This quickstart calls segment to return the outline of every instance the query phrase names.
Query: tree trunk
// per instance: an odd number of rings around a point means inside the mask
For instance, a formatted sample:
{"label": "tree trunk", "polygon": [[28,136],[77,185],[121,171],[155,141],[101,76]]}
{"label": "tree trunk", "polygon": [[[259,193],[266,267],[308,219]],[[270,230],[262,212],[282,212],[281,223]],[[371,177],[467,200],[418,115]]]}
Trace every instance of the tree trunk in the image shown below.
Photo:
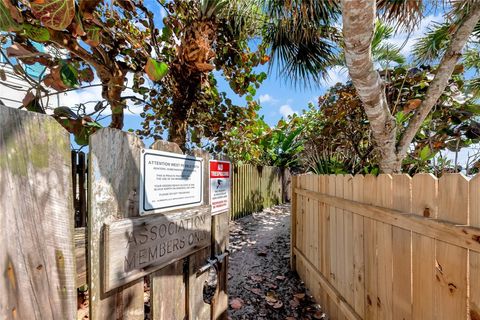
{"label": "tree trunk", "polygon": [[389,110],[387,99],[385,93],[385,86],[379,74],[374,68],[371,50],[371,44],[374,32],[376,13],[376,0],[342,0],[343,33],[345,57],[350,76],[359,96],[365,107],[365,111],[369,120],[375,142],[381,157],[380,168],[383,173],[389,173],[400,172],[400,168],[398,160],[396,156],[396,125],[395,120]]}
{"label": "tree trunk", "polygon": [[169,136],[168,137],[168,141],[176,143],[182,150],[184,152],[186,151],[186,147],[187,133],[188,126],[186,116],[179,113],[175,111],[175,115],[171,122],[168,132]]}
{"label": "tree trunk", "polygon": [[452,39],[437,69],[435,77],[431,83],[425,95],[425,98],[415,114],[410,121],[407,128],[399,141],[397,149],[397,157],[400,162],[406,157],[409,147],[422,124],[425,119],[442,94],[448,84],[449,80],[460,57],[463,49],[474,29],[480,20],[480,1],[474,1],[467,15],[462,19],[452,37]]}
{"label": "tree trunk", "polygon": [[108,82],[108,86],[104,86],[104,91],[107,90],[107,92],[103,92],[104,97],[110,104],[111,109],[112,113],[112,117],[110,125],[111,128],[121,129],[123,128],[124,112],[125,104],[122,99],[121,95],[124,89],[124,85],[125,77],[126,73],[117,65],[114,69],[114,73]]}

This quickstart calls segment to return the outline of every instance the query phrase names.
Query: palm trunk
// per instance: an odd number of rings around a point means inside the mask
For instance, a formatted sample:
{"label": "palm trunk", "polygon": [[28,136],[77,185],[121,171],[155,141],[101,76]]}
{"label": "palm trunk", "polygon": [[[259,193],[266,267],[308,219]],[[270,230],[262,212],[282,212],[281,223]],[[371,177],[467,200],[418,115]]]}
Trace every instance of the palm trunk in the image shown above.
{"label": "palm trunk", "polygon": [[177,108],[170,125],[168,132],[169,136],[168,137],[168,141],[175,143],[185,152],[186,150],[187,131],[188,129],[187,118],[182,109]]}
{"label": "palm trunk", "polygon": [[376,12],[376,0],[342,0],[343,32],[345,57],[350,76],[360,98],[365,106],[365,111],[369,120],[375,142],[381,157],[380,168],[383,173],[393,173],[401,171],[400,164],[396,156],[396,124],[394,119],[389,110],[387,99],[385,93],[385,86],[379,74],[374,68],[371,50],[371,44],[374,31]]}

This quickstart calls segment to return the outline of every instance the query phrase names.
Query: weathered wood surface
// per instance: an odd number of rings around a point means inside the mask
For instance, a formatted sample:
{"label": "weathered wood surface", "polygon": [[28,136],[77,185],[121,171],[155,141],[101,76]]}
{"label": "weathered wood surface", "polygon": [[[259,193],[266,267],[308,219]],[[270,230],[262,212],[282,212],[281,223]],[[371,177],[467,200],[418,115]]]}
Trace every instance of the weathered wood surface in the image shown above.
{"label": "weathered wood surface", "polygon": [[102,243],[105,223],[112,222],[119,219],[138,216],[139,211],[138,204],[138,198],[140,153],[144,143],[135,135],[108,128],[100,130],[90,137],[90,155],[88,172],[89,192],[88,239],[89,293],[90,319],[99,320],[115,318],[120,319],[144,319],[144,282],[143,278],[135,281],[124,287],[105,292],[105,284],[102,280],[104,265],[103,257],[104,249]]}
{"label": "weathered wood surface", "polygon": [[[331,319],[480,319],[480,199],[480,175],[470,180],[459,174],[445,174],[439,179],[427,174],[419,174],[412,178],[407,175],[358,176],[354,177],[338,175],[323,176],[301,175],[294,178],[293,198],[295,203],[292,230],[292,260],[299,274]],[[320,222],[326,218],[325,223],[316,224],[316,214]],[[318,201],[320,205],[312,205],[312,201]]]}
{"label": "weathered wood surface", "polygon": [[[189,319],[193,320],[196,319],[211,319],[211,305],[206,303],[203,299],[203,289],[205,284],[208,279],[208,272],[198,275],[197,272],[207,261],[207,260],[211,255],[212,246],[211,246],[193,254],[188,257],[188,292],[187,300],[188,310],[187,314]],[[210,177],[209,176],[209,156],[208,152],[202,150],[196,149],[193,153],[194,156],[203,158],[204,169],[204,177]],[[210,182],[208,178],[203,181],[203,197],[205,205],[210,205]]]}
{"label": "weathered wood surface", "polygon": [[107,291],[129,283],[210,245],[211,237],[211,215],[209,206],[204,206],[193,209],[181,210],[176,213],[171,212],[167,215],[150,215],[140,218],[124,219],[107,223],[104,230],[105,260],[105,287]]}
{"label": "weathered wood surface", "polygon": [[[228,318],[228,295],[227,291],[228,271],[228,255],[217,267],[218,272],[217,275],[217,285],[215,294],[212,300],[212,319],[225,320]],[[212,251],[216,256],[224,253],[228,247],[229,235],[229,222],[230,212],[223,212],[212,217]]]}
{"label": "weathered wood surface", "polygon": [[75,244],[76,269],[77,279],[76,284],[77,288],[84,286],[87,282],[87,259],[86,261],[87,255],[87,241],[86,232],[87,232],[86,228],[75,228],[74,236]]}
{"label": "weathered wood surface", "polygon": [[[150,288],[151,310],[151,316],[152,320],[184,319],[187,313],[187,285],[188,281],[185,272],[185,268],[188,258],[173,263],[155,272],[150,275]],[[177,144],[160,140],[155,142],[151,147],[152,149],[181,154],[184,154]]]}
{"label": "weathered wood surface", "polygon": [[0,302],[0,319],[74,319],[76,314],[75,259],[73,237],[74,230],[71,165],[69,135],[54,119],[48,116],[0,106]]}

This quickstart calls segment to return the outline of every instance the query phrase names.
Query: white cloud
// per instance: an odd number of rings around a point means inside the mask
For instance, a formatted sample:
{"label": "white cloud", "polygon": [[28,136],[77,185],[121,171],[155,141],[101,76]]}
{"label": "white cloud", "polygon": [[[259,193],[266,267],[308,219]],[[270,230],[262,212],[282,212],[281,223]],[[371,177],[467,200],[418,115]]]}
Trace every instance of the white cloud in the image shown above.
{"label": "white cloud", "polygon": [[286,104],[284,105],[282,105],[279,110],[280,114],[285,118],[287,118],[297,112],[295,111],[294,111],[290,105]]}
{"label": "white cloud", "polygon": [[275,104],[279,101],[271,96],[272,95],[266,94],[262,94],[264,95],[260,95],[259,98],[260,103],[274,104]]}
{"label": "white cloud", "polygon": [[333,67],[328,71],[326,80],[324,82],[325,87],[329,88],[333,86],[337,83],[344,83],[349,79],[347,69],[339,66],[334,66],[336,67]]}
{"label": "white cloud", "polygon": [[423,18],[419,25],[416,29],[411,32],[402,32],[395,35],[390,39],[387,42],[395,45],[402,48],[401,53],[408,57],[412,54],[413,47],[417,40],[425,35],[427,31],[428,27],[432,26],[433,22],[441,23],[445,20],[442,14],[438,14],[436,15],[429,15]]}

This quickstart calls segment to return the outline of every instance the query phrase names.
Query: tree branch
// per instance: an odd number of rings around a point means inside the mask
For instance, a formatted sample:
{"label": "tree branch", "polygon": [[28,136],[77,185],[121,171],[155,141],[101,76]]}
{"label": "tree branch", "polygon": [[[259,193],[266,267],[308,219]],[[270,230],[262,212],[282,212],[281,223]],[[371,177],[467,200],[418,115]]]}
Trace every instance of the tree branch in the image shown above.
{"label": "tree branch", "polygon": [[459,26],[453,35],[452,39],[438,67],[437,72],[426,93],[425,98],[415,114],[410,121],[399,142],[397,148],[397,156],[401,161],[406,155],[409,147],[423,122],[444,91],[453,72],[457,62],[461,56],[461,52],[473,31],[476,25],[480,20],[480,1],[475,1],[466,16],[461,20]]}
{"label": "tree branch", "polygon": [[389,110],[383,81],[374,67],[371,49],[375,25],[376,11],[376,0],[342,0],[343,29],[345,58],[351,79],[362,102],[369,121],[376,144],[381,156],[380,169],[385,173],[391,173],[399,170],[397,164],[395,151],[396,135],[396,124],[394,119]]}

